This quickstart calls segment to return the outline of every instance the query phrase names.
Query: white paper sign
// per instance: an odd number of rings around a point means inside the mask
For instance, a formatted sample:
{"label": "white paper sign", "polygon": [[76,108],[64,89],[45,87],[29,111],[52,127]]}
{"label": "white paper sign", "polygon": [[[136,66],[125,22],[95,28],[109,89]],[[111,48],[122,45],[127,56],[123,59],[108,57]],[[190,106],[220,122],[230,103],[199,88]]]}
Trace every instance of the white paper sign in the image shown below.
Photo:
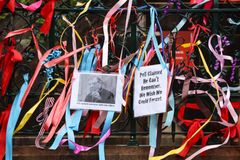
{"label": "white paper sign", "polygon": [[159,63],[159,65],[155,65],[140,67],[140,69],[136,71],[135,75],[134,88],[134,102],[133,106],[134,112],[134,117],[144,116],[153,114],[166,112],[167,106],[166,108],[167,102],[166,104],[167,98],[167,71],[166,69],[162,69],[162,67]]}
{"label": "white paper sign", "polygon": [[81,109],[98,110],[115,111],[119,112],[121,111],[122,101],[122,86],[123,88],[122,76],[118,74],[108,74],[96,73],[75,72],[74,75],[72,90],[70,105],[71,110],[72,109]]}

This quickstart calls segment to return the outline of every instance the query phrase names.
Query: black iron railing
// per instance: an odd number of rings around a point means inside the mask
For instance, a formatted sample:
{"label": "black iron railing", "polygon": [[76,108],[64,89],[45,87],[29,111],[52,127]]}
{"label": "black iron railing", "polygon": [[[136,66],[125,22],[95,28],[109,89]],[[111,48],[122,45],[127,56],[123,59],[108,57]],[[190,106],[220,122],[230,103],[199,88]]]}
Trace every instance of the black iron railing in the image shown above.
{"label": "black iron railing", "polygon": [[[240,30],[238,26],[233,26],[227,22],[227,18],[239,20],[240,14],[240,5],[228,3],[226,4],[218,4],[218,1],[214,0],[214,4],[213,9],[191,9],[189,4],[183,4],[181,9],[169,9],[168,14],[164,14],[165,7],[167,3],[163,4],[161,7],[156,9],[159,14],[159,19],[165,31],[171,31],[180,19],[184,17],[183,13],[191,13],[194,18],[199,22],[201,16],[206,15],[209,20],[206,26],[212,30],[212,32],[228,36],[233,43],[234,50],[228,49],[228,54],[232,56],[239,56],[240,49],[236,41],[239,41],[240,37]],[[20,49],[24,57],[24,61],[17,64],[12,80],[6,96],[2,97],[0,105],[3,110],[6,105],[7,103],[11,103],[22,83],[23,82],[18,80],[21,79],[22,73],[27,72],[33,73],[36,65],[36,55],[32,41],[32,39],[28,34],[22,37],[18,37],[17,44]],[[59,43],[60,34],[66,25],[61,19],[61,15],[66,15],[70,20],[74,19],[79,12],[83,10],[83,8],[77,8],[67,4],[67,2],[62,1],[56,6],[49,36],[42,36],[36,29],[35,31],[40,43],[41,49],[45,50]],[[112,134],[120,135],[118,134],[130,135],[129,145],[137,145],[136,136],[147,135],[148,133],[148,118],[133,118],[132,97],[134,96],[131,95],[128,112],[123,112],[120,118],[112,127]],[[127,50],[125,50],[126,55],[135,52],[146,37],[143,32],[147,34],[149,14],[149,9],[142,9],[136,8],[137,16],[133,11],[129,26],[130,29],[127,34],[126,44]],[[3,38],[9,31],[26,27],[34,23],[37,28],[42,24],[42,19],[40,18],[39,11],[31,13],[17,7],[15,14],[12,14],[5,8],[2,13],[0,30],[2,34],[1,38]],[[108,12],[111,5],[104,1],[96,0],[89,9],[87,13],[80,17],[75,27],[84,38],[91,39],[85,35],[90,28],[96,28],[102,25],[105,14]],[[45,75],[42,71],[38,77],[37,82],[29,95],[28,100],[24,109],[23,113],[36,102],[40,94],[40,91],[46,79]],[[39,127],[35,121],[35,117],[33,117],[28,124],[19,134],[37,134]],[[123,20],[119,20],[119,25],[117,26],[118,32],[115,40],[116,48],[120,48],[122,44],[123,24]],[[172,128],[172,132],[167,132],[164,134],[172,134],[173,140],[176,134],[186,134],[186,132],[180,132],[175,129],[177,124],[173,121]],[[173,89],[175,92],[175,96],[177,99],[177,94],[182,90],[182,83],[174,82]],[[238,64],[235,79],[235,81],[230,83],[231,85],[239,86],[239,62]],[[71,32],[69,29],[64,36],[64,39],[68,40],[70,47],[71,41]],[[203,33],[200,33],[199,38],[203,40],[203,44],[206,45],[208,36]],[[231,99],[236,100],[240,97],[238,92],[231,94]],[[222,78],[227,78],[232,68],[226,67],[226,75]],[[101,44],[103,41],[102,31],[99,30],[99,39]],[[201,67],[200,58],[195,56],[194,60]],[[63,68],[59,67],[58,75],[63,75]],[[191,25],[188,21],[183,29],[186,30]],[[56,92],[48,96],[58,97],[59,92]],[[134,3],[138,8],[146,3]],[[39,108],[34,116],[36,116],[43,108]],[[114,60],[114,55],[110,52],[110,57]],[[212,62],[211,57],[208,57],[209,62]],[[200,95],[201,98],[207,98],[203,95]],[[139,26],[141,22],[144,26]],[[90,25],[87,19],[90,19]],[[201,74],[204,75],[204,69]],[[158,127],[162,128],[162,124]],[[83,123],[87,120],[83,120]]]}

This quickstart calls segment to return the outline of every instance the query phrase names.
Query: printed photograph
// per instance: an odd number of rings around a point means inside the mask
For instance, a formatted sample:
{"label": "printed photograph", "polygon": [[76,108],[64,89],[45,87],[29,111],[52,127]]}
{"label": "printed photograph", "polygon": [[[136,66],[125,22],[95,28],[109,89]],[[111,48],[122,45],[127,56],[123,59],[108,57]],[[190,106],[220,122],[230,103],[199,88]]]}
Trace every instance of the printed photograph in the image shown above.
{"label": "printed photograph", "polygon": [[80,74],[79,77],[79,86],[78,99],[78,103],[83,102],[103,103],[111,104],[115,104],[116,89],[117,83],[117,76],[97,74]]}
{"label": "printed photograph", "polygon": [[109,74],[94,72],[89,73],[83,72],[79,72],[75,74],[75,79],[73,80],[72,93],[70,105],[71,110],[72,109],[77,109],[98,110],[113,111],[120,112],[122,108],[122,95],[123,79],[122,75],[121,75],[114,73]]}

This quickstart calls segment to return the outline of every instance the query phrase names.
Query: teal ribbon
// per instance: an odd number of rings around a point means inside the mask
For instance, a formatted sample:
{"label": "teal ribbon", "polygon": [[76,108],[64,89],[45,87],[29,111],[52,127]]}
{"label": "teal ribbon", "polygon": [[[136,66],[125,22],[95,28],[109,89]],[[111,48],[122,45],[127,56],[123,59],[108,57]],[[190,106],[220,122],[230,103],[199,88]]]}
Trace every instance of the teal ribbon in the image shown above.
{"label": "teal ribbon", "polygon": [[[103,137],[107,132],[110,128],[114,114],[114,112],[112,111],[108,111],[104,126],[102,130],[100,138],[101,137]],[[101,143],[100,143],[98,147],[99,148],[98,153],[99,151],[99,160],[105,160],[105,154],[104,147],[105,141]]]}
{"label": "teal ribbon", "polygon": [[[148,47],[151,40],[152,40],[153,44],[154,47],[159,61],[162,66],[163,69],[167,69],[168,73],[170,73],[170,72],[162,56],[162,55],[159,50],[158,45],[157,39],[155,35],[154,27],[155,25],[155,21],[157,22],[159,30],[160,30],[162,42],[164,39],[163,40],[162,30],[160,24],[158,20],[156,8],[152,7],[150,9],[150,19],[151,23],[148,34],[146,42],[143,49],[142,54],[139,61],[138,66],[138,70],[143,64],[144,54],[146,51]],[[162,43],[162,47],[164,48],[164,43]]]}
{"label": "teal ribbon", "polygon": [[167,127],[171,126],[173,120],[175,108],[175,102],[173,92],[172,90],[168,100],[171,110],[172,111],[168,111],[166,118],[166,120],[164,124],[164,126],[168,126]]}
{"label": "teal ribbon", "polygon": [[[53,143],[50,148],[52,150],[56,150],[60,144],[61,141],[63,137],[67,132],[68,136],[68,139],[72,141],[73,142],[75,142],[74,133],[73,131],[78,131],[78,127],[81,119],[82,114],[82,110],[77,110],[72,114],[74,115],[70,116],[70,110],[69,103],[67,109],[66,107],[66,112],[65,117],[66,125],[60,130],[55,139]],[[90,71],[86,69],[89,68],[91,68],[92,63],[88,64],[87,65],[87,60],[88,62],[90,58],[87,57],[91,54],[90,53],[89,49],[86,49],[84,52],[82,60],[79,71]],[[75,147],[72,143],[68,143],[70,149],[74,150],[75,148]]]}
{"label": "teal ribbon", "polygon": [[25,92],[27,88],[28,84],[28,74],[23,74],[24,82],[18,94],[17,94],[15,98],[11,109],[9,118],[7,126],[6,137],[6,151],[5,160],[12,160],[12,139],[15,127],[21,111],[20,103]]}
{"label": "teal ribbon", "polygon": [[157,134],[158,114],[154,114],[150,116],[150,122],[149,137],[149,144],[152,148],[156,148]]}

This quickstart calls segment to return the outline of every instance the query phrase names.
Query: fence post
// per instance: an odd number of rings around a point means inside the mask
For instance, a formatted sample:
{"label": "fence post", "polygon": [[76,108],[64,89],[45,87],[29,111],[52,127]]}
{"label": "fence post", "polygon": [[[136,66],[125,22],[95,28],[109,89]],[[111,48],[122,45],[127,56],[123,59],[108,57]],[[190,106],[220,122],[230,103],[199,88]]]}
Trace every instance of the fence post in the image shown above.
{"label": "fence post", "polygon": [[55,11],[54,11],[52,19],[51,26],[49,33],[49,48],[51,48],[55,46],[55,31],[56,33],[55,28],[55,22],[56,20]]}
{"label": "fence post", "polygon": [[[132,84],[131,90],[131,94],[129,100],[129,108],[130,124],[130,138],[128,144],[129,146],[133,146],[138,145],[136,138],[136,121],[134,117],[133,108],[133,97],[134,85],[134,81]],[[133,23],[131,23],[131,41],[130,52],[134,52],[136,51],[137,39],[136,35],[137,29],[135,22]]]}

